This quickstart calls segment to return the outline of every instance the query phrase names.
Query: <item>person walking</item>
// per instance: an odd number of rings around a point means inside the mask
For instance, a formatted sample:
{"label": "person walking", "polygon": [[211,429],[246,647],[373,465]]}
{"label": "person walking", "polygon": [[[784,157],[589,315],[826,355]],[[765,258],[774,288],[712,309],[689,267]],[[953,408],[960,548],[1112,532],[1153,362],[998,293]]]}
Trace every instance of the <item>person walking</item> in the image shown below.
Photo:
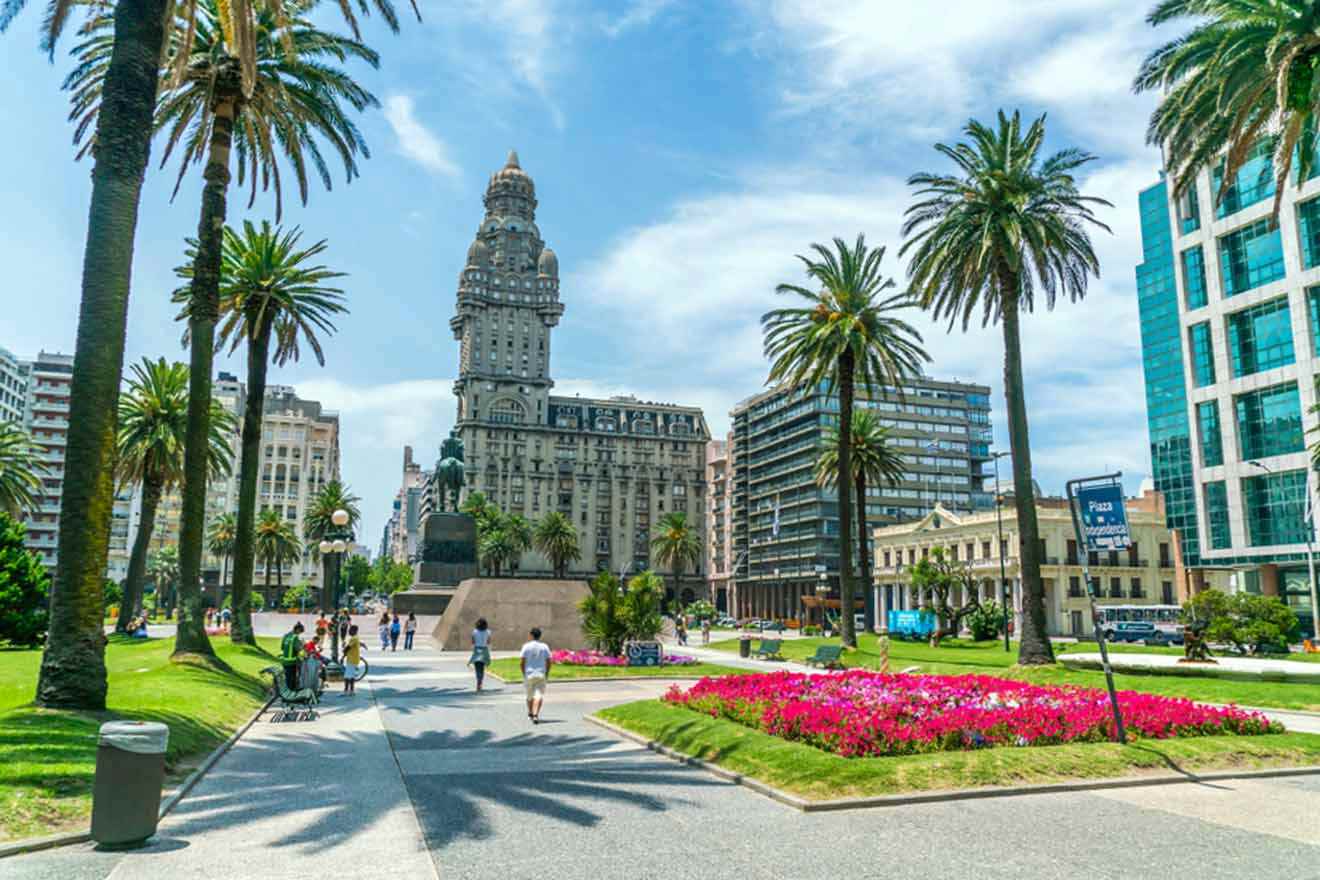
{"label": "person walking", "polygon": [[290,632],[285,635],[281,642],[281,664],[284,670],[286,682],[291,692],[299,689],[299,664],[304,655],[303,642],[304,625],[300,622],[295,622]]}
{"label": "person walking", "polygon": [[230,630],[231,616],[231,609],[227,607],[222,610],[220,615],[222,628],[224,633],[228,634]]}
{"label": "person walking", "polygon": [[402,630],[401,622],[397,613],[393,615],[389,630],[390,650],[397,652],[398,641]]}
{"label": "person walking", "polygon": [[348,610],[345,608],[339,610],[335,624],[339,627],[339,636],[341,644],[346,643],[349,635],[349,631],[352,624]]}
{"label": "person walking", "polygon": [[550,648],[540,640],[543,631],[534,626],[530,631],[530,640],[523,645],[520,654],[520,667],[524,678],[528,716],[534,724],[538,724],[550,670],[552,665]]}
{"label": "person walking", "polygon": [[348,638],[345,644],[344,655],[344,670],[343,677],[345,694],[350,695],[354,694],[356,680],[360,677],[361,651],[365,649],[360,640],[357,626],[350,626],[348,630]]}
{"label": "person walking", "polygon": [[382,651],[388,650],[389,646],[389,638],[390,622],[388,613],[383,612],[378,622],[378,634]]}
{"label": "person walking", "polygon": [[701,633],[703,646],[707,646],[710,644],[711,628],[711,624],[709,618],[703,618],[701,622]]}
{"label": "person walking", "polygon": [[484,617],[478,619],[471,634],[472,650],[468,664],[474,667],[476,679],[476,692],[481,693],[483,689],[484,675],[485,668],[490,664],[490,631],[487,621]]}
{"label": "person walking", "polygon": [[687,629],[685,620],[683,615],[679,614],[676,618],[676,634],[679,646],[687,646]]}
{"label": "person walking", "polygon": [[415,612],[409,612],[407,620],[405,624],[405,650],[412,650],[417,624]]}

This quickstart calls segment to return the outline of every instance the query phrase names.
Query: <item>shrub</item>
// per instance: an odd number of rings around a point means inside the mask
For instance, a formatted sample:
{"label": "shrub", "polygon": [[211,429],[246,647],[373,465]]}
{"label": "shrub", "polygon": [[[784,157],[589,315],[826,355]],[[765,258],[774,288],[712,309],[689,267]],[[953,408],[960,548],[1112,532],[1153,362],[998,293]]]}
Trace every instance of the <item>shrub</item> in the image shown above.
{"label": "shrub", "polygon": [[969,615],[966,622],[973,641],[986,641],[995,639],[1002,631],[1005,620],[1005,613],[1003,607],[994,601],[994,599],[980,604],[978,608]]}
{"label": "shrub", "polygon": [[45,638],[47,627],[47,598],[50,583],[48,574],[39,557],[24,547],[25,528],[0,510],[0,640],[19,646],[36,646]]}
{"label": "shrub", "polygon": [[303,581],[288,589],[284,594],[281,601],[282,607],[287,610],[298,610],[303,603],[312,604],[315,598],[309,582]]}
{"label": "shrub", "polygon": [[123,597],[122,587],[114,580],[106,578],[103,587],[103,605],[107,612],[113,607],[122,605]]}
{"label": "shrub", "polygon": [[1289,641],[1295,637],[1298,626],[1296,614],[1277,597],[1241,592],[1230,594],[1214,589],[1208,589],[1195,596],[1183,606],[1184,623],[1191,624],[1199,622],[1205,624],[1204,636],[1207,641],[1231,644],[1239,654],[1256,653],[1268,647],[1286,651]]}
{"label": "shrub", "polygon": [[717,610],[713,604],[705,600],[698,600],[691,603],[683,609],[683,613],[694,618],[699,621],[704,620],[713,620],[717,615]]}

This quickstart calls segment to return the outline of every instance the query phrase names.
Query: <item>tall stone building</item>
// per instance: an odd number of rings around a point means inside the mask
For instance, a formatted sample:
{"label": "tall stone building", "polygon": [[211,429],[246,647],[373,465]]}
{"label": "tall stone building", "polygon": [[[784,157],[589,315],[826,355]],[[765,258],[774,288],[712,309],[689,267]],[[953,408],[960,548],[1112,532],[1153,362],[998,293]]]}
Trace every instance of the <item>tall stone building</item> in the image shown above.
{"label": "tall stone building", "polygon": [[[550,367],[551,333],[563,313],[557,256],[544,242],[535,221],[536,193],[533,181],[521,168],[516,154],[511,152],[504,167],[491,177],[484,199],[485,213],[459,278],[456,311],[450,326],[460,344],[456,427],[465,446],[465,495],[479,489],[505,510],[534,520],[555,509],[569,516],[580,533],[582,557],[571,571],[583,575],[603,568],[633,571],[649,566],[652,528],[667,512],[685,512],[693,529],[705,539],[705,444],[710,435],[700,408],[640,401],[628,395],[603,400],[553,396]],[[518,565],[522,574],[549,572],[548,562],[529,552]],[[694,595],[704,592],[704,572],[690,569],[691,585],[679,588]]]}

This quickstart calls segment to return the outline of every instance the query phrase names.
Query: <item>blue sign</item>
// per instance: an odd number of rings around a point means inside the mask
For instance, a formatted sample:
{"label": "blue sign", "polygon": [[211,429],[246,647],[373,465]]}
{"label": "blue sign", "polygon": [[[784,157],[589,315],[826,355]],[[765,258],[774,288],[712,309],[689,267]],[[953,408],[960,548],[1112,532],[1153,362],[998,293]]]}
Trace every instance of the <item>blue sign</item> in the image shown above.
{"label": "blue sign", "polygon": [[627,643],[626,649],[627,661],[627,666],[644,667],[659,667],[662,662],[662,644],[657,641],[636,641]]}
{"label": "blue sign", "polygon": [[1079,487],[1076,498],[1082,524],[1083,538],[1087,551],[1120,550],[1128,547],[1131,542],[1121,485],[1115,483]]}
{"label": "blue sign", "polygon": [[888,627],[889,631],[903,637],[927,637],[936,629],[936,618],[933,612],[926,610],[891,610],[888,614]]}

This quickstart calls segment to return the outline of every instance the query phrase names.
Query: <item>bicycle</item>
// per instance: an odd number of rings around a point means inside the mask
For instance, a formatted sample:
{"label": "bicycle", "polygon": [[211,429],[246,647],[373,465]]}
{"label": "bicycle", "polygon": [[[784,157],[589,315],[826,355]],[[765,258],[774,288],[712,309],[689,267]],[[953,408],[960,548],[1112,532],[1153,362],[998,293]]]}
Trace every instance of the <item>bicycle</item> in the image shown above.
{"label": "bicycle", "polygon": [[[369,664],[366,658],[361,658],[357,667],[359,673],[351,679],[356,682],[365,679],[369,670]],[[345,667],[345,675],[347,676],[348,667]]]}

